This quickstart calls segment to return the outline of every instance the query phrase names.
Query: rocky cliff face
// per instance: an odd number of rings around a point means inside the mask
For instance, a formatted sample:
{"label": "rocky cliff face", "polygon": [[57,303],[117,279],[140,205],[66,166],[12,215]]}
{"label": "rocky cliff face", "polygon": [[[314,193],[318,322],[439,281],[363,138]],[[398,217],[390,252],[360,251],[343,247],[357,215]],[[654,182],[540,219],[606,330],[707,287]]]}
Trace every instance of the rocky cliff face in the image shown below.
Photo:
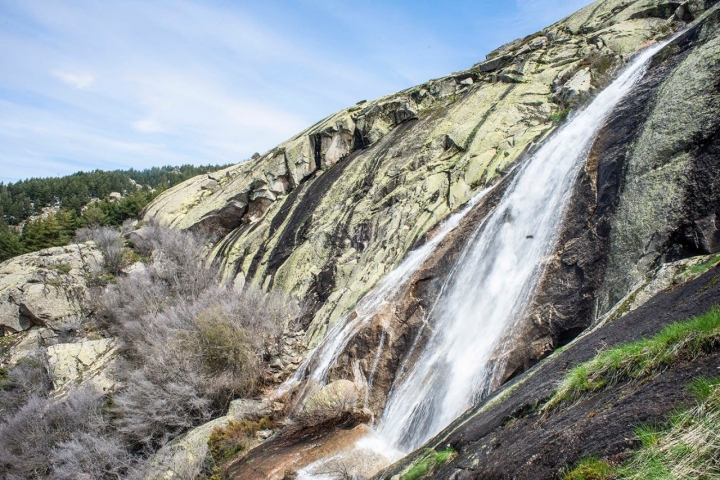
{"label": "rocky cliff face", "polygon": [[[319,343],[332,324],[353,311],[356,302],[400,262],[409,250],[433,237],[436,226],[483,188],[494,186],[404,284],[390,304],[367,321],[346,346],[330,370],[328,380],[352,380],[375,414],[380,413],[401,364],[412,365],[413,344],[422,349],[425,318],[469,235],[493,209],[518,165],[570,114],[603,88],[634,53],[690,23],[690,28],[657,55],[639,86],[618,106],[600,132],[575,183],[554,254],[547,259],[535,299],[503,357],[504,369],[493,388],[521,374],[525,379],[540,370],[543,384],[530,382],[519,398],[514,391],[478,406],[428,445],[441,449],[447,442],[461,454],[437,478],[513,477],[549,478],[586,453],[614,454],[599,439],[593,448],[579,448],[553,460],[551,448],[536,469],[529,446],[522,464],[503,455],[499,445],[522,438],[534,424],[529,420],[494,444],[501,424],[548,393],[563,369],[588,357],[609,336],[619,342],[647,333],[655,310],[624,317],[659,291],[681,283],[667,263],[720,251],[720,185],[718,121],[720,117],[720,53],[718,39],[720,12],[714,1],[601,0],[535,35],[504,45],[472,68],[375,101],[359,103],[324,120],[263,155],[214,174],[193,179],[162,194],[144,213],[165,225],[185,229],[211,228],[215,235],[209,259],[221,263],[224,280],[239,286],[252,281],[267,290],[279,288],[311,300],[312,309],[306,320],[308,345]],[[566,345],[601,319],[610,330],[572,343],[565,364],[544,363],[523,374],[558,347]],[[717,299],[712,278],[697,289],[656,301],[674,308],[699,289],[710,294],[682,314],[696,314]],[[389,478],[417,460],[417,454],[382,475]],[[664,415],[681,395],[656,410],[651,419]],[[679,366],[677,379],[685,379],[694,365]],[[559,433],[572,414],[553,427]],[[664,323],[681,319],[677,313],[666,317]],[[243,478],[242,465],[234,471]]]}
{"label": "rocky cliff face", "polygon": [[[712,7],[697,22],[656,56],[640,85],[617,109],[598,135],[574,189],[555,254],[550,258],[534,304],[516,343],[506,376],[517,375],[552,349],[571,341],[579,332],[600,321],[592,331],[504,387],[500,392],[472,409],[425,446],[440,451],[450,446],[460,454],[444,467],[428,473],[425,478],[557,478],[582,459],[595,456],[616,464],[624,462],[638,445],[632,426],[664,422],[673,410],[691,404],[691,396],[683,386],[702,375],[713,375],[718,353],[714,347],[695,357],[681,359],[647,382],[607,389],[549,415],[540,408],[552,395],[561,379],[575,366],[603,350],[657,333],[665,325],[707,312],[717,301],[717,268],[686,286],[686,272],[704,270],[691,265],[706,263],[704,269],[717,264],[718,257],[693,257],[718,251],[718,126],[720,95],[718,87],[720,8]],[[422,449],[377,477],[400,478],[425,457]]]}
{"label": "rocky cliff face", "polygon": [[109,391],[115,386],[108,369],[117,354],[116,342],[110,338],[103,338],[97,333],[87,329],[91,283],[103,276],[104,259],[101,253],[92,242],[56,247],[20,256],[0,264],[0,331],[5,335],[0,337],[0,368],[14,365],[23,358],[39,356],[46,359],[56,394],[61,395],[69,386],[90,385],[101,391]]}
{"label": "rocky cliff face", "polygon": [[217,235],[211,256],[222,263],[224,279],[239,285],[249,280],[267,289],[280,288],[313,301],[315,314],[309,324],[310,343],[315,343],[325,334],[327,327],[343,315],[435,225],[466,202],[478,190],[496,181],[523,153],[547,136],[568,108],[580,104],[624,63],[624,59],[654,39],[668,34],[680,20],[688,19],[703,7],[696,3],[672,2],[615,0],[598,2],[546,30],[498,49],[472,68],[374,101],[364,102],[334,114],[263,155],[220,172],[196,178],[169,190],[148,207],[145,216],[158,218],[162,224],[180,228],[212,228]]}
{"label": "rocky cliff face", "polygon": [[78,321],[78,317],[82,317],[88,292],[88,278],[101,272],[103,261],[101,253],[91,244],[77,244],[64,247],[56,247],[25,255],[0,263],[0,333],[21,332],[34,326],[47,328],[58,331]]}
{"label": "rocky cliff face", "polygon": [[[566,111],[579,107],[608,82],[631,54],[703,13],[709,2],[599,1],[540,33],[501,47],[471,69],[371,102],[364,102],[333,115],[262,156],[209,176],[195,178],[165,193],[147,208],[146,215],[178,228],[211,228],[218,235],[210,257],[222,263],[225,280],[240,285],[249,280],[269,289],[277,287],[312,300],[314,316],[308,319],[308,342],[315,345],[333,322],[342,316],[440,222],[482,188],[498,183],[498,187],[437,250],[409,283],[390,310],[381,314],[351,342],[330,374],[330,379],[349,378],[363,386],[373,374],[375,387],[368,402],[379,412],[396,372],[466,238],[503,192],[505,173],[551,133]],[[621,107],[601,133],[575,188],[556,254],[548,262],[546,274],[517,348],[507,354],[505,379],[519,373],[556,348],[572,339],[629,291],[650,270],[667,261],[716,250],[714,173],[700,181],[678,173],[692,170],[700,151],[681,156],[692,144],[700,148],[713,133],[717,110],[711,47],[694,48],[700,40],[686,36],[655,65],[641,87]],[[658,177],[659,159],[668,154],[677,158],[664,177]],[[691,250],[678,244],[694,239],[698,230],[703,243]],[[703,69],[705,77],[688,78],[686,69]],[[662,198],[668,179],[673,184],[673,198]],[[649,156],[647,151],[660,140],[664,146]],[[697,35],[712,36],[711,28]]]}

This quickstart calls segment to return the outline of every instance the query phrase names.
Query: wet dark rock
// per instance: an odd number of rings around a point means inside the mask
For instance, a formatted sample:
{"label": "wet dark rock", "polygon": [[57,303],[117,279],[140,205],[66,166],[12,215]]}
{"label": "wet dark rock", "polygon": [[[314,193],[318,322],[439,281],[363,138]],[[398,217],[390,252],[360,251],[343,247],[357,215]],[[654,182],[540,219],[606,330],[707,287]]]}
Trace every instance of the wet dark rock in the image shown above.
{"label": "wet dark rock", "polygon": [[593,357],[599,350],[651,336],[667,325],[704,313],[720,302],[720,268],[716,267],[696,280],[675,289],[662,292],[640,308],[609,324],[580,338],[561,353],[548,359],[514,379],[493,395],[471,409],[418,451],[377,475],[376,479],[387,479],[404,470],[425,447],[442,449],[449,445],[459,452],[458,456],[428,478],[556,479],[562,469],[590,456],[614,459],[625,458],[628,451],[638,445],[634,435],[635,425],[665,422],[675,409],[693,402],[692,393],[684,387],[696,377],[716,375],[720,352],[716,350],[696,359],[681,360],[670,365],[668,370],[648,381],[609,388],[572,405],[545,416],[537,409],[551,397],[563,375],[576,365]]}

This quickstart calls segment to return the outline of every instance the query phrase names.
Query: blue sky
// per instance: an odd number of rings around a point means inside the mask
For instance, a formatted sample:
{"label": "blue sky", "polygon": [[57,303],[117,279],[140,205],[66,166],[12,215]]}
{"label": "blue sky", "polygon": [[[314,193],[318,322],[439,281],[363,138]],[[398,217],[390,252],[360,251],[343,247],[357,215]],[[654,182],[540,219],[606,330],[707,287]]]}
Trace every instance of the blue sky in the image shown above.
{"label": "blue sky", "polygon": [[64,175],[82,170],[237,162],[268,149],[333,112],[361,100],[379,97],[473,65],[499,45],[534,32],[585,6],[591,0],[427,1],[266,0],[262,1],[108,1],[0,0],[0,181],[9,182],[24,178]]}

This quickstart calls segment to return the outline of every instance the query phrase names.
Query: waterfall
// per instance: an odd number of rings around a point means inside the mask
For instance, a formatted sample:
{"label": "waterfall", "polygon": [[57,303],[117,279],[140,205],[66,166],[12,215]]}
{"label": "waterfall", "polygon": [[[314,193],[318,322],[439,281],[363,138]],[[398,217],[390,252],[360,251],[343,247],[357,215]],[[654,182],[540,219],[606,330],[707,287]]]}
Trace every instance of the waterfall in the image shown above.
{"label": "waterfall", "polygon": [[293,375],[275,393],[280,397],[302,382],[306,382],[304,388],[298,396],[297,402],[301,404],[314,389],[325,384],[329,370],[350,341],[383,307],[391,303],[412,275],[427,259],[434,250],[453,229],[458,226],[463,217],[483,198],[495,187],[489,187],[476,194],[460,211],[450,216],[443,222],[435,235],[422,246],[410,252],[397,268],[392,271],[373,289],[360,300],[352,312],[336,322],[326,335],[323,341],[311,352]]}
{"label": "waterfall", "polygon": [[[376,431],[356,442],[353,448],[314,462],[298,472],[301,479],[337,478],[323,473],[331,463],[382,456],[390,463],[428,440],[496,387],[503,367],[503,352],[510,349],[514,331],[532,300],[547,257],[553,253],[572,187],[598,131],[613,110],[641,79],[652,56],[669,42],[663,42],[640,53],[612,84],[600,93],[589,106],[575,115],[520,167],[497,206],[470,236],[427,316],[425,330],[418,333],[411,348],[419,350],[413,363],[399,367]],[[418,249],[409,253],[403,262],[359,302],[353,313],[338,321],[294,375],[280,389],[281,395],[304,381],[304,390],[298,397],[301,403],[311,390],[325,384],[328,372],[354,336],[383,308],[393,302],[407,282],[445,237],[458,225],[465,214],[491,190],[486,189],[471,200],[464,209],[446,220],[435,237]],[[372,367],[368,390],[374,381],[378,352]]]}
{"label": "waterfall", "polygon": [[662,43],[640,53],[616,80],[598,95],[586,109],[578,113],[551,137],[522,167],[494,211],[472,234],[429,315],[432,330],[419,358],[403,377],[396,379],[380,422],[378,433],[391,445],[403,451],[413,450],[437,433],[488,393],[502,364],[497,354],[501,341],[513,330],[531,300],[544,268],[544,259],[552,253],[571,189],[597,132],[613,109],[643,76],[649,59],[661,48]]}

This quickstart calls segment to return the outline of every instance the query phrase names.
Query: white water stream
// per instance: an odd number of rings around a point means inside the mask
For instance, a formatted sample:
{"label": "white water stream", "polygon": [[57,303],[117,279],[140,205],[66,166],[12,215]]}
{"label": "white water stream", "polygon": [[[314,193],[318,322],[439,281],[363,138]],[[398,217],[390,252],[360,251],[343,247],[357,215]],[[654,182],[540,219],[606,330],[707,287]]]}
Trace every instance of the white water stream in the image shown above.
{"label": "white water stream", "polygon": [[[663,42],[640,53],[614,82],[599,94],[587,108],[576,115],[558,131],[522,166],[493,213],[477,228],[468,240],[435,305],[428,315],[428,339],[415,363],[396,378],[377,430],[382,446],[408,453],[436,434],[471,406],[489,393],[494,386],[494,377],[502,368],[502,350],[512,347],[501,344],[522,317],[533,296],[544,267],[544,259],[552,253],[574,181],[598,131],[612,111],[643,76],[650,58],[663,46]],[[435,247],[457,225],[469,206],[464,211],[450,218],[435,238],[414,252],[375,289],[365,296],[356,309],[357,319],[340,321],[291,381],[289,387],[308,379],[324,385],[329,369],[350,340],[373,314],[397,292]],[[307,369],[311,359],[314,366],[309,375]],[[474,198],[473,205],[485,193]]]}
{"label": "white water stream", "polygon": [[[462,219],[493,187],[483,190],[473,197],[462,209],[445,220],[436,234],[422,246],[410,252],[405,260],[382,280],[379,285],[366,294],[358,303],[353,311],[355,316],[348,315],[337,321],[327,334],[324,339],[308,356],[292,377],[285,382],[278,390],[277,395],[281,396],[302,382],[305,382],[305,387],[298,397],[299,402],[305,401],[311,389],[326,385],[328,371],[351,340],[373,316],[380,312],[384,306],[391,302],[410,277],[424,262],[446,236],[459,224]],[[308,372],[312,365],[312,370]]]}
{"label": "white water stream", "polygon": [[662,46],[658,45],[641,53],[611,85],[601,92],[587,108],[576,115],[541,147],[523,167],[505,193],[503,198],[490,217],[473,233],[448,280],[444,291],[430,314],[431,336],[420,357],[405,377],[397,380],[386,405],[378,432],[390,444],[404,451],[412,450],[436,434],[473,404],[488,394],[495,376],[502,368],[502,360],[497,358],[500,340],[516,325],[531,300],[544,267],[544,258],[552,253],[571,189],[596,135],[610,113],[644,75],[648,61]]}

